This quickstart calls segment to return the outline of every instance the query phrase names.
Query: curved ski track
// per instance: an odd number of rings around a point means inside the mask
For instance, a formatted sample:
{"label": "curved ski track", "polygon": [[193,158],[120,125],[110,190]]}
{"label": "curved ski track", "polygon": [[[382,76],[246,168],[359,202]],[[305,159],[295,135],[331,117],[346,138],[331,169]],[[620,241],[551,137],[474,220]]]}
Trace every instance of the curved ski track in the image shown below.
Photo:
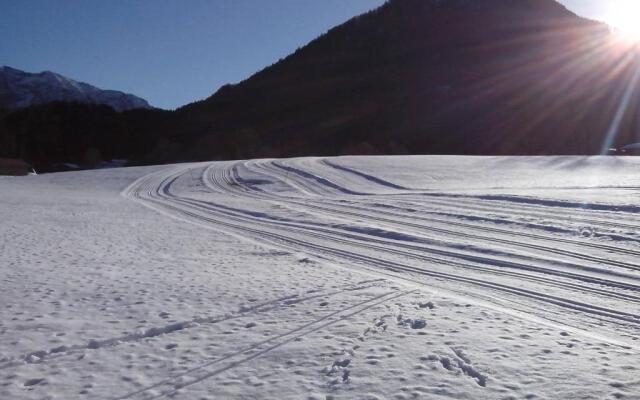
{"label": "curved ski track", "polygon": [[[640,348],[640,249],[634,236],[622,241],[606,237],[583,238],[566,232],[566,220],[588,225],[596,230],[616,226],[636,230],[640,225],[640,219],[631,212],[619,211],[615,207],[598,209],[571,208],[557,202],[521,202],[508,199],[413,190],[326,159],[308,158],[304,159],[220,162],[171,166],[139,179],[123,191],[123,195],[164,214],[209,229],[221,231],[261,244],[307,255],[334,265],[463,297],[467,300],[539,322],[573,331],[636,350]],[[538,229],[516,222],[523,216],[557,224],[559,229]],[[510,225],[491,223],[488,215],[506,215],[514,219]]]}

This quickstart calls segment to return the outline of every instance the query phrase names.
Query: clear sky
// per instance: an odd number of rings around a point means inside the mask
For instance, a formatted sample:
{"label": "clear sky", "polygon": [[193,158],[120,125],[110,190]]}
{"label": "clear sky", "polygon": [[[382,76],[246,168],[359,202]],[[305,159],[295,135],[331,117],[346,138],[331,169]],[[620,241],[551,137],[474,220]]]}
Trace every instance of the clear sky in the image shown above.
{"label": "clear sky", "polygon": [[[48,70],[106,89],[122,90],[143,97],[155,106],[170,109],[207,97],[225,83],[237,82],[294,51],[331,27],[382,4],[385,0],[0,0],[0,64],[32,72]],[[595,18],[602,16],[604,0],[562,0],[565,4],[579,14]]]}

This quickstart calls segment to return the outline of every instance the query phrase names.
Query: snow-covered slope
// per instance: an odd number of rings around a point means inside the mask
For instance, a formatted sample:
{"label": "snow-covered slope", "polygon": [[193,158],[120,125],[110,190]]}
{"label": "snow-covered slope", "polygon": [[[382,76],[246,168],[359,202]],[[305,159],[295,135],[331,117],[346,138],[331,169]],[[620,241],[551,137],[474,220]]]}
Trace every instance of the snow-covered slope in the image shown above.
{"label": "snow-covered slope", "polygon": [[49,71],[38,73],[29,73],[2,65],[0,69],[0,107],[11,109],[19,108],[56,101],[71,101],[84,103],[108,105],[118,111],[122,111],[139,108],[151,108],[147,101],[133,95],[113,90],[103,90],[85,83],[79,82]]}
{"label": "snow-covered slope", "polygon": [[520,157],[345,157],[203,163],[56,174],[16,178],[0,177],[0,305],[0,398],[185,399],[401,399],[424,398],[479,399],[640,399],[640,262],[640,160],[630,158]]}

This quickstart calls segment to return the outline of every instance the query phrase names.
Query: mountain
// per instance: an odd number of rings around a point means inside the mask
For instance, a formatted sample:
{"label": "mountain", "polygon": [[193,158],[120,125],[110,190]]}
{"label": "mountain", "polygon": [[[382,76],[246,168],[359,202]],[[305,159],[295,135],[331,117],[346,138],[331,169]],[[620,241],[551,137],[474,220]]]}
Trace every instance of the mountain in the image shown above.
{"label": "mountain", "polygon": [[610,147],[640,142],[640,53],[637,45],[623,40],[604,24],[580,18],[553,0],[389,0],[382,6],[334,28],[282,60],[239,83],[224,86],[208,98],[171,111],[133,110],[120,113],[94,105],[59,103],[35,106],[7,113],[0,110],[0,157],[20,157],[41,170],[50,170],[63,161],[89,167],[109,158],[128,159],[133,165],[198,160],[353,154],[429,154],[518,155],[598,154]]}
{"label": "mountain", "polygon": [[103,90],[85,83],[79,82],[56,73],[48,71],[37,73],[29,73],[3,65],[0,69],[0,107],[8,109],[15,109],[57,101],[61,101],[108,105],[117,111],[122,111],[140,108],[151,108],[147,101],[133,95],[113,90]]}
{"label": "mountain", "polygon": [[[593,154],[599,152],[617,106],[637,67],[637,53],[628,43],[618,42],[606,25],[580,18],[554,0],[390,0],[381,7],[333,29],[283,60],[238,84],[225,86],[209,98],[177,110],[186,136],[192,138],[201,158],[216,156],[219,148],[228,153],[228,143],[241,143],[237,156],[425,153],[482,154]],[[638,116],[628,116],[621,127],[620,141],[638,132]],[[637,90],[628,109],[639,110]]]}

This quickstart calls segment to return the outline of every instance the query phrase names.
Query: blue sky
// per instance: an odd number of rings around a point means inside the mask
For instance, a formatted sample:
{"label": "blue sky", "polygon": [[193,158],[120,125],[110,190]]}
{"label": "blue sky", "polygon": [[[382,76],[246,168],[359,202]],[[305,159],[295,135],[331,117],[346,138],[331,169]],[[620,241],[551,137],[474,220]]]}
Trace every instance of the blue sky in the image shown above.
{"label": "blue sky", "polygon": [[[170,109],[208,96],[225,83],[239,81],[294,51],[331,27],[382,4],[385,0],[0,0],[0,64],[32,72],[48,70],[107,89],[123,90],[143,97],[156,106]],[[597,18],[602,12],[602,0],[563,0],[566,5],[582,15]]]}

